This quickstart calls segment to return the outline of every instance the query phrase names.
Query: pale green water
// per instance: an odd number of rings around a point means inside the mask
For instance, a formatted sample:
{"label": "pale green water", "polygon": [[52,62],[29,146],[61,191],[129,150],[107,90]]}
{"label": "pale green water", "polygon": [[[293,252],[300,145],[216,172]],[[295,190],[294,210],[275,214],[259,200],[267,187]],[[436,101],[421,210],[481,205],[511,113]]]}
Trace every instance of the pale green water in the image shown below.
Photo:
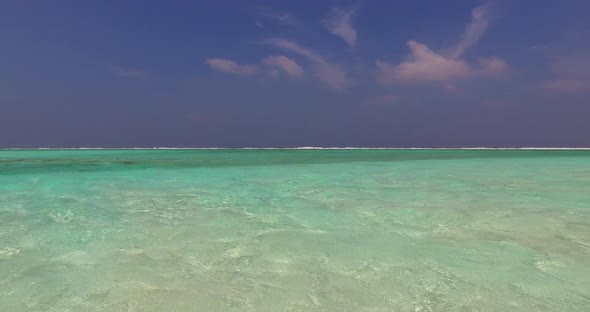
{"label": "pale green water", "polygon": [[276,151],[233,150],[105,151],[0,151],[0,311],[450,311],[590,311],[590,151]]}

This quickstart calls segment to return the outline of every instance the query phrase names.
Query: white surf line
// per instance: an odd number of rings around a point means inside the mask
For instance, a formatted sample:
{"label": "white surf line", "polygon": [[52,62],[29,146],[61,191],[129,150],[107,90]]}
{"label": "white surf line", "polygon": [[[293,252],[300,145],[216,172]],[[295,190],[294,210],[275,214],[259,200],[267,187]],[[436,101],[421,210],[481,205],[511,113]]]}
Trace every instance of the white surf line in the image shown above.
{"label": "white surf line", "polygon": [[585,150],[590,150],[590,147],[323,147],[303,146],[301,147],[216,147],[122,147],[82,147],[68,148],[46,147],[22,148],[0,148],[0,150]]}

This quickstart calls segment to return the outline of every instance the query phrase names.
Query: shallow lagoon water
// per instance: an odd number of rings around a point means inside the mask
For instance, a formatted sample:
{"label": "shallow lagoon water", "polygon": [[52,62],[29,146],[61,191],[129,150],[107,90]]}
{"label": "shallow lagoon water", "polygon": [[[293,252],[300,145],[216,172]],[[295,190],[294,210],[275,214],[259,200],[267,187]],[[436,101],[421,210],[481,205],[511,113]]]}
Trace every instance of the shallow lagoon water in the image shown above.
{"label": "shallow lagoon water", "polygon": [[590,151],[354,150],[33,150],[27,151],[0,151],[0,311],[454,311],[589,311],[590,297]]}

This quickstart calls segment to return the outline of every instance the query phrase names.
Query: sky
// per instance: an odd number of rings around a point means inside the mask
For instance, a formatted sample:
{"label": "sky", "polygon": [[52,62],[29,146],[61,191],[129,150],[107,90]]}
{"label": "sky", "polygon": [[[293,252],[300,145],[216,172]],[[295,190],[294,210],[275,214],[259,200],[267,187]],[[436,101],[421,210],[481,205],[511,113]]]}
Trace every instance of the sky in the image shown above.
{"label": "sky", "polygon": [[0,2],[0,147],[283,147],[306,146],[407,147],[517,147],[528,146],[555,147],[590,147],[590,0],[442,1],[438,0],[280,1],[165,1],[143,0],[65,1],[4,0]]}

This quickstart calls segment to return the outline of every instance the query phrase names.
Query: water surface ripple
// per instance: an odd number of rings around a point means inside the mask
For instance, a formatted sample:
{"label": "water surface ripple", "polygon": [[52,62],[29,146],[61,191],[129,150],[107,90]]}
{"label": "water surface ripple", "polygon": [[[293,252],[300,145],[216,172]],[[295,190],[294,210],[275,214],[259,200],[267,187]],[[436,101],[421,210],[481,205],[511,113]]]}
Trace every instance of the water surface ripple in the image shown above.
{"label": "water surface ripple", "polygon": [[25,151],[0,151],[0,311],[482,311],[588,311],[590,296],[590,151],[337,150],[33,150]]}

